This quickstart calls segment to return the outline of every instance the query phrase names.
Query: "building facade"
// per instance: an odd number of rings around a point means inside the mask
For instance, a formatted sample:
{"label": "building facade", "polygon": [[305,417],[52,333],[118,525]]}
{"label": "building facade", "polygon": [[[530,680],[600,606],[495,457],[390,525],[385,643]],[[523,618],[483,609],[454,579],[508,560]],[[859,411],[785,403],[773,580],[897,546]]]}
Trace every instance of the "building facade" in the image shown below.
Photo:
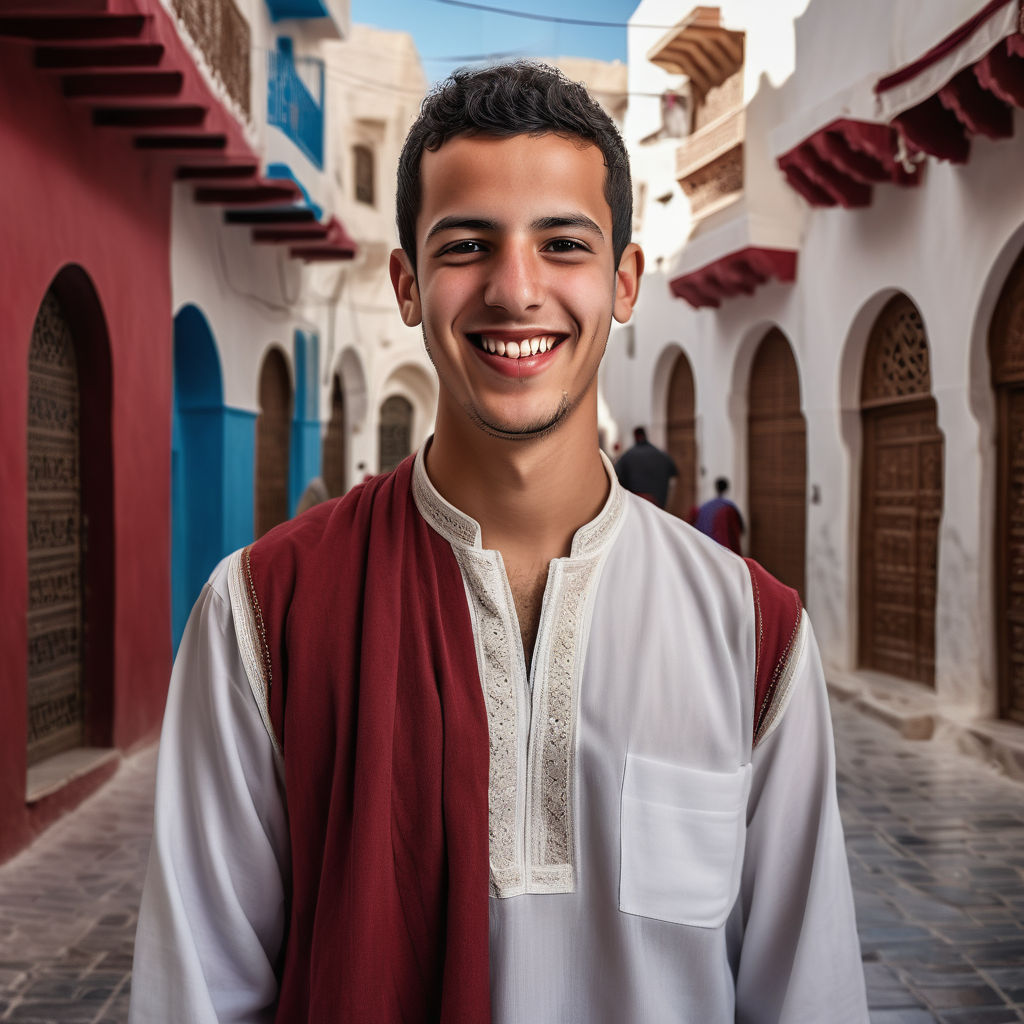
{"label": "building facade", "polygon": [[[261,498],[264,477],[281,488],[281,457],[273,449],[286,437],[286,501],[319,466],[317,337],[324,327],[305,300],[309,268],[352,258],[356,249],[331,207],[315,126],[323,121],[324,86],[318,49],[347,32],[347,5],[340,0],[41,0],[4,0],[0,7],[0,136],[4,157],[0,356],[8,385],[0,444],[5,509],[0,532],[0,574],[6,611],[0,622],[4,716],[0,744],[0,860],[9,856],[114,771],[119,754],[153,738],[159,728],[172,653],[185,611],[215,560],[281,513],[282,502]],[[261,368],[272,356],[270,338],[286,352],[274,371]],[[273,312],[277,287],[290,299]],[[262,406],[238,383],[249,378]]]}
{"label": "building facade", "polygon": [[748,552],[801,591],[813,617],[831,682],[845,693],[920,735],[942,728],[1020,771],[1024,712],[1024,608],[1020,406],[1024,297],[1024,39],[1019,0],[962,2],[797,0],[766,5],[738,0],[681,14],[676,3],[643,0],[629,32],[631,101],[625,129],[638,189],[636,236],[646,248],[648,267],[633,328],[614,333],[602,375],[605,397],[620,426],[650,422],[654,439],[671,449],[681,468],[678,513],[710,496],[713,478],[725,474],[748,518]]}

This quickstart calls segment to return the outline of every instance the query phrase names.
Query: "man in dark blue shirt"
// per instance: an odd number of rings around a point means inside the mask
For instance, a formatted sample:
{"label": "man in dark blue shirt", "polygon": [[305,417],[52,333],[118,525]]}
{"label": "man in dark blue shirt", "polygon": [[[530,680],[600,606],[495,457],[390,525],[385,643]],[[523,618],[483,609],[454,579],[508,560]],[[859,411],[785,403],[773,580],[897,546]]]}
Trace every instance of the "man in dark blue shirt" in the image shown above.
{"label": "man in dark blue shirt", "polygon": [[668,497],[670,481],[678,475],[677,467],[670,456],[649,442],[644,427],[637,427],[634,431],[635,445],[620,457],[615,468],[620,483],[627,489],[653,502],[661,508],[665,508]]}

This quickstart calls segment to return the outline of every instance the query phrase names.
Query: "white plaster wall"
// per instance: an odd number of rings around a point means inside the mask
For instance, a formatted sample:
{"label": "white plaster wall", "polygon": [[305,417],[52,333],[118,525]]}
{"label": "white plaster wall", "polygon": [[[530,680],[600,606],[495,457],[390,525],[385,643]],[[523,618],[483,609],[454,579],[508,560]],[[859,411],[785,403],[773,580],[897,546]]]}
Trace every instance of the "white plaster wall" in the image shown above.
{"label": "white plaster wall", "polygon": [[[671,239],[679,251],[690,229],[682,206],[666,211],[651,224],[648,210],[637,238],[653,252],[635,316],[637,352],[631,361],[612,346],[601,375],[610,413],[623,431],[647,421],[657,441],[664,441],[664,410],[656,406],[675,344],[688,353],[695,375],[701,497],[719,472],[731,477],[740,507],[746,504],[746,397],[753,352],[769,326],[778,325],[792,344],[799,368],[808,439],[808,491],[816,490],[820,500],[807,508],[807,598],[827,667],[846,670],[856,667],[857,540],[860,486],[860,371],[868,334],[878,312],[896,290],[905,291],[919,307],[929,336],[933,386],[944,443],[945,495],[940,531],[936,693],[947,712],[966,718],[992,716],[996,705],[993,614],[994,418],[986,348],[989,320],[1005,275],[1024,244],[1024,197],[1019,170],[1024,164],[1024,116],[1017,112],[1015,139],[997,142],[976,137],[968,165],[957,168],[929,160],[920,188],[876,187],[871,207],[859,210],[800,208],[805,223],[796,284],[763,286],[752,296],[727,300],[720,309],[695,310],[667,293],[672,264]],[[748,108],[748,136],[766,137],[785,120],[799,117],[802,107],[845,88],[871,69],[891,70],[884,27],[912,7],[871,0],[851,7],[836,0],[814,0],[797,22],[797,73],[788,81],[771,79],[772,101]],[[631,110],[625,121],[636,168],[653,178],[652,157],[637,141],[652,128],[640,111]],[[630,31],[630,89],[649,88],[651,66],[634,69],[640,31]],[[937,24],[956,26],[964,4],[945,0],[931,9]],[[657,0],[644,0],[633,18],[651,22]],[[749,56],[759,52],[752,21],[747,21]]]}

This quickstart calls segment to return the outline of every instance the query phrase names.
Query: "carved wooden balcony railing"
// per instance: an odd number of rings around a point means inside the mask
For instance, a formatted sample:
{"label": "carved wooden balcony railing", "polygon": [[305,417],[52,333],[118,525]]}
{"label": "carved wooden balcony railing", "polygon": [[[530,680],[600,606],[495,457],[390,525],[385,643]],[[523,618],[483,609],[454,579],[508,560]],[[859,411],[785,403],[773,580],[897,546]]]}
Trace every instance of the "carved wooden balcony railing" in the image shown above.
{"label": "carved wooden balcony railing", "polygon": [[251,35],[249,25],[232,0],[172,0],[173,9],[181,20],[187,33],[201,52],[210,70],[223,86],[227,93],[247,119],[251,119],[251,67],[250,63]]}

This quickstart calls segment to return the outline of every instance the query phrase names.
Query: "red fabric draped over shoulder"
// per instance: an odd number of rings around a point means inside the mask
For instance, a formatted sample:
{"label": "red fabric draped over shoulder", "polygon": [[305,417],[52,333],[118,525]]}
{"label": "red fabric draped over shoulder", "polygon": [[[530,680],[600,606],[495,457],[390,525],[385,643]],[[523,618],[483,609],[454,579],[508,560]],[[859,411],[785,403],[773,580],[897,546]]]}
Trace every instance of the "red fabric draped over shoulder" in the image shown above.
{"label": "red fabric draped over shoulder", "polygon": [[802,616],[802,603],[798,592],[779,581],[754,560],[745,558],[751,581],[754,602],[756,635],[755,670],[756,674],[753,735],[756,741],[776,694],[778,683],[793,651]]}
{"label": "red fabric draped over shoulder", "polygon": [[276,1021],[286,1024],[309,1022],[485,1024],[490,1020],[488,945],[488,730],[464,583],[450,547],[419,515],[411,493],[412,458],[394,471],[271,531],[247,550],[250,588],[257,625],[263,624],[271,719],[284,752],[292,863],[291,900]]}

